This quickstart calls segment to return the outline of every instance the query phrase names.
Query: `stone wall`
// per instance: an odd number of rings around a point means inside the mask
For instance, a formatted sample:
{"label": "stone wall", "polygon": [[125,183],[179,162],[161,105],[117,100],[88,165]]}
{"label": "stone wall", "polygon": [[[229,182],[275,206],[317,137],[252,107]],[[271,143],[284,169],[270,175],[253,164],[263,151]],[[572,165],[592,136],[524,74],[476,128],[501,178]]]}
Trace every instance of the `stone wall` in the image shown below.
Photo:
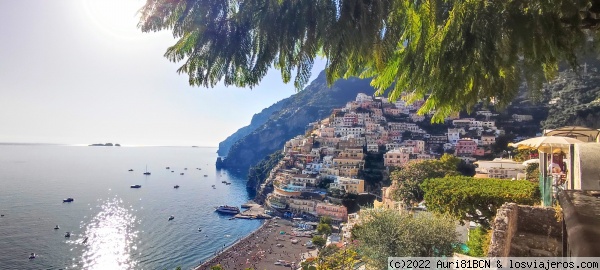
{"label": "stone wall", "polygon": [[561,238],[562,236],[562,227],[560,222],[555,218],[555,212],[554,208],[542,207],[524,206],[513,203],[505,203],[498,211],[493,223],[493,229],[492,238],[488,253],[488,256],[500,257],[519,256],[528,257],[526,256],[546,257],[561,256],[562,250]]}

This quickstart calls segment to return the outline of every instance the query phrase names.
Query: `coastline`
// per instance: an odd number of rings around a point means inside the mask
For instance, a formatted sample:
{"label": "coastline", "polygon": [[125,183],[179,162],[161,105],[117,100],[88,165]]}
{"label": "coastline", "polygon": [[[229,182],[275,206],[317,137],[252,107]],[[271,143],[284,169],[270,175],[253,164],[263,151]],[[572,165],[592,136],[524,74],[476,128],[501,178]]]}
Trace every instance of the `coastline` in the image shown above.
{"label": "coastline", "polygon": [[303,243],[309,240],[308,238],[294,236],[292,221],[281,219],[271,219],[265,221],[258,229],[223,250],[193,269],[198,270],[208,270],[213,266],[219,264],[226,270],[262,269],[296,269],[305,258],[316,256],[316,251],[307,248]]}
{"label": "coastline", "polygon": [[250,237],[264,230],[265,230],[266,225],[271,222],[270,221],[265,219],[265,222],[264,222],[255,230],[244,237],[234,242],[234,243],[223,249],[219,252],[206,260],[202,262],[197,266],[192,269],[196,270],[205,269],[211,269],[209,268],[215,264],[215,263],[219,261],[219,257],[227,253],[230,249],[234,248],[239,245]]}

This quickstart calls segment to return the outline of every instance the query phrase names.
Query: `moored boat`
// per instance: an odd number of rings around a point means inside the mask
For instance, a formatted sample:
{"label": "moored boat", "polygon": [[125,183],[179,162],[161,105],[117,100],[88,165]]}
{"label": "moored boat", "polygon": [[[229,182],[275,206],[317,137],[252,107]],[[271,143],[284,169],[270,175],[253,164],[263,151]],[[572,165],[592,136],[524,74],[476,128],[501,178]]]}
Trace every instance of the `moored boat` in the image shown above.
{"label": "moored boat", "polygon": [[174,188],[176,189],[180,187],[179,185],[175,185]]}
{"label": "moored boat", "polygon": [[175,216],[171,215],[168,220],[170,221],[174,219],[174,217]]}
{"label": "moored boat", "polygon": [[130,188],[141,188],[141,185],[131,185]]}
{"label": "moored boat", "polygon": [[216,207],[216,211],[220,213],[229,214],[236,214],[240,213],[240,211],[238,207],[225,205],[220,205],[222,206]]}
{"label": "moored boat", "polygon": [[73,202],[74,200],[75,199],[68,197],[70,198],[63,199],[63,202]]}

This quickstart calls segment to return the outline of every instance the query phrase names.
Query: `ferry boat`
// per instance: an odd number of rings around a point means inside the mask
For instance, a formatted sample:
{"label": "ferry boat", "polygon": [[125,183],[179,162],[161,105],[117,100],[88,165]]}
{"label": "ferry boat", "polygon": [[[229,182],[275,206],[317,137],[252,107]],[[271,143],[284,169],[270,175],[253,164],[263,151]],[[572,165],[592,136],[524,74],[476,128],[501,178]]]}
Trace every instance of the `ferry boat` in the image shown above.
{"label": "ferry boat", "polygon": [[236,214],[240,213],[240,211],[238,207],[225,205],[220,205],[222,206],[216,207],[216,211],[220,213],[229,214]]}

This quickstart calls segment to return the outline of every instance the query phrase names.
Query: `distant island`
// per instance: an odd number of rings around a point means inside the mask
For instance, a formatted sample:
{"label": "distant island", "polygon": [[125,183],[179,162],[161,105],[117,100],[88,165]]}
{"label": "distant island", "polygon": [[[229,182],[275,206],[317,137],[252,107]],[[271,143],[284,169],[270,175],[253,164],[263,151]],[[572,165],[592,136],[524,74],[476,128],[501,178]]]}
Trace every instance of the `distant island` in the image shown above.
{"label": "distant island", "polygon": [[103,143],[99,143],[95,144],[91,144],[87,146],[122,146],[119,144],[118,143],[113,145],[112,143],[108,143],[102,144]]}

